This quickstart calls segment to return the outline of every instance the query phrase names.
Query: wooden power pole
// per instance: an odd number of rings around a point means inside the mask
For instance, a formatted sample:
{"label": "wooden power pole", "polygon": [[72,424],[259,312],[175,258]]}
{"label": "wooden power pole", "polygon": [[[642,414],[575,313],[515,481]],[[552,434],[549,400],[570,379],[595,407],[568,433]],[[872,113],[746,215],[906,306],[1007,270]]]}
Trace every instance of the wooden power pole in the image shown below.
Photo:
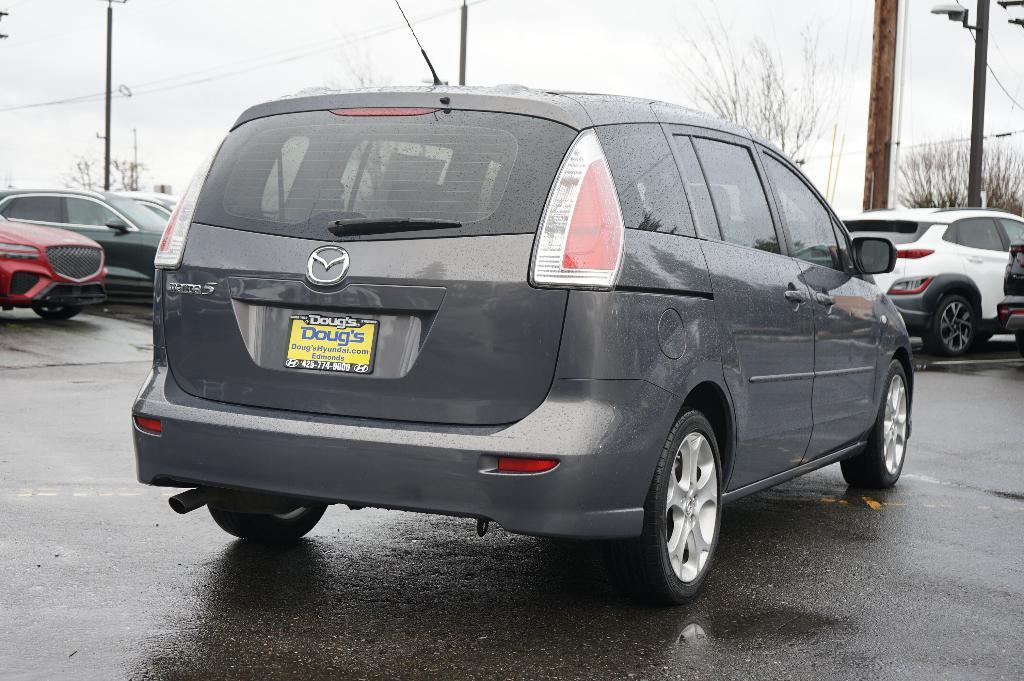
{"label": "wooden power pole", "polygon": [[889,180],[892,134],[898,5],[898,0],[875,0],[872,59],[863,206],[864,210],[887,207],[889,203]]}

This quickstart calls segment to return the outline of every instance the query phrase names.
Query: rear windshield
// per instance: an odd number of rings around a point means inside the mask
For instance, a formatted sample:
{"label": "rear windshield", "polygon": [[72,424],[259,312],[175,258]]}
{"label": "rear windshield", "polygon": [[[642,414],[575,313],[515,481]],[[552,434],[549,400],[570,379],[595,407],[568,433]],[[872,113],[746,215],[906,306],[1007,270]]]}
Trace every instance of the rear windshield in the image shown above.
{"label": "rear windshield", "polygon": [[336,239],[326,229],[333,221],[362,219],[437,220],[461,223],[461,228],[364,235],[345,237],[360,239],[517,233],[535,231],[553,177],[575,133],[562,124],[516,115],[477,112],[441,111],[415,116],[337,116],[325,110],[275,116],[248,122],[228,136],[212,168],[197,208],[195,221],[231,228],[316,239]]}
{"label": "rear windshield", "polygon": [[917,240],[934,222],[921,222],[902,220],[891,220],[867,219],[865,220],[849,220],[844,222],[849,232],[853,234],[860,232],[868,232],[885,234],[893,243],[907,243]]}

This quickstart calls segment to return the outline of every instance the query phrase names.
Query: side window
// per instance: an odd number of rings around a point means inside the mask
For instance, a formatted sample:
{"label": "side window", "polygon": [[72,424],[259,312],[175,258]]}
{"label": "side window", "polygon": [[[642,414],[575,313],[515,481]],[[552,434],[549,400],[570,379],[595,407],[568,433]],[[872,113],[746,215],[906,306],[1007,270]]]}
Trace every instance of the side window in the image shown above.
{"label": "side window", "polygon": [[776,197],[783,220],[793,242],[793,256],[814,264],[842,270],[837,241],[828,211],[813,193],[797,175],[775,158],[766,154],[764,158],[765,168]]}
{"label": "side window", "polygon": [[693,142],[706,177],[723,239],[730,242],[774,253],[781,253],[766,197],[749,150],[743,146],[696,137]]}
{"label": "side window", "polygon": [[696,235],[680,182],[680,177],[669,147],[658,124],[616,125],[603,126],[596,129],[610,166],[619,197],[625,226],[642,230],[664,232],[692,237]]}
{"label": "side window", "polygon": [[86,199],[73,197],[65,197],[65,205],[68,224],[105,227],[109,222],[120,219],[112,211],[97,202]]}
{"label": "side window", "polygon": [[2,213],[6,218],[14,220],[27,220],[57,223],[62,222],[61,206],[60,197],[42,196],[17,197],[3,207]]}
{"label": "side window", "polygon": [[1000,218],[999,221],[1003,228],[1010,242],[1012,243],[1016,241],[1024,240],[1024,222],[1021,222],[1005,218]]}
{"label": "side window", "polygon": [[956,228],[957,244],[967,247],[986,250],[1001,251],[1006,250],[1001,239],[998,229],[993,219],[989,218],[968,218],[957,221]]}
{"label": "side window", "polygon": [[687,196],[692,207],[695,224],[698,234],[706,238],[721,238],[709,190],[690,138],[682,135],[673,135],[673,142],[679,158],[680,170]]}

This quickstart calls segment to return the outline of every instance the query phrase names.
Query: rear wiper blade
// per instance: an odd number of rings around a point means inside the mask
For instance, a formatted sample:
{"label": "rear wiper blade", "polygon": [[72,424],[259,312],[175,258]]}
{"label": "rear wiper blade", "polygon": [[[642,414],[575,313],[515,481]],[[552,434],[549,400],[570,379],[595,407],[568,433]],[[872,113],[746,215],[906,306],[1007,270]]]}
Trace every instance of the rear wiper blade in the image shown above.
{"label": "rear wiper blade", "polygon": [[463,224],[456,221],[435,219],[417,218],[350,218],[331,221],[328,230],[336,236],[400,232],[414,230],[445,229],[460,228]]}

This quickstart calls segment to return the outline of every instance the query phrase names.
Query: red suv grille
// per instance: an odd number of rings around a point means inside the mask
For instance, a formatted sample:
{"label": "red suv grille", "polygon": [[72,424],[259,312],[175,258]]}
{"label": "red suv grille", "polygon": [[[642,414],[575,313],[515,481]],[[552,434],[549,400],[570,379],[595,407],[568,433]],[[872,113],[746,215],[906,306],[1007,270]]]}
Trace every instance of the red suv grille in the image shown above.
{"label": "red suv grille", "polygon": [[94,247],[84,246],[55,246],[46,249],[47,258],[56,273],[71,280],[84,280],[96,274],[102,266],[102,250]]}

